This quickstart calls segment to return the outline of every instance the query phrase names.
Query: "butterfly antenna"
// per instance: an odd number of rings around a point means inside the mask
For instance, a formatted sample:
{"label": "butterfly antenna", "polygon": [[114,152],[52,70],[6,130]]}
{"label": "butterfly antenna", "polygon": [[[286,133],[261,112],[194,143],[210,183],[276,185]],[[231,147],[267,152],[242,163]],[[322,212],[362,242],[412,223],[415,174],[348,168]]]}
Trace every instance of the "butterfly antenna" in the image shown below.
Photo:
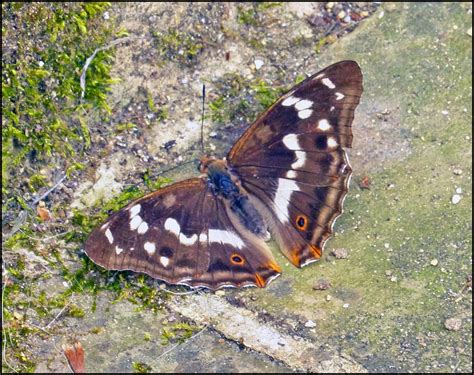
{"label": "butterfly antenna", "polygon": [[205,102],[205,86],[203,83],[202,94],[202,115],[201,134],[201,147],[202,155],[204,155],[204,134],[203,136],[204,128],[204,120]]}

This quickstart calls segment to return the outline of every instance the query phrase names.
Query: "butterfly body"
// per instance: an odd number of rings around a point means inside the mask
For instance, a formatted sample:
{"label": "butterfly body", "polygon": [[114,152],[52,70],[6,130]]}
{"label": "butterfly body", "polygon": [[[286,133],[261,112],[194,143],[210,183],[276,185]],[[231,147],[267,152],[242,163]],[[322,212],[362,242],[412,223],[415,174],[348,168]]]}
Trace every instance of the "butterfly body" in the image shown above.
{"label": "butterfly body", "polygon": [[352,145],[351,123],[362,92],[362,74],[358,65],[352,61],[343,61],[332,65],[308,78],[284,95],[256,120],[235,144],[223,161],[203,156],[200,168],[202,176],[177,183],[142,197],[111,216],[103,225],[92,232],[85,245],[85,251],[94,262],[108,269],[139,271],[170,283],[215,289],[227,286],[256,286],[263,287],[280,274],[281,270],[265,242],[271,233],[278,243],[283,254],[298,268],[320,259],[326,241],[332,235],[334,221],[342,212],[342,205],[348,189],[351,170],[344,148]]}
{"label": "butterfly body", "polygon": [[201,159],[201,172],[207,172],[207,180],[212,191],[216,197],[225,199],[225,205],[229,207],[232,214],[236,215],[243,226],[249,231],[259,237],[268,240],[269,234],[264,222],[262,216],[250,201],[248,195],[242,189],[240,182],[236,176],[229,172],[227,164],[224,160],[216,160],[205,157]]}

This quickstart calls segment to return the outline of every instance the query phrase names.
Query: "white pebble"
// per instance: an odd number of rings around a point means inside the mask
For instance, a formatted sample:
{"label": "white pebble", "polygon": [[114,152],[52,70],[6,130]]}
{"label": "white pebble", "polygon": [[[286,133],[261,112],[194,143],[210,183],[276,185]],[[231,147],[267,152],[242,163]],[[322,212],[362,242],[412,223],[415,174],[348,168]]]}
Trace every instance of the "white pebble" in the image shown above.
{"label": "white pebble", "polygon": [[259,59],[256,59],[254,62],[256,70],[258,70],[262,67],[264,63],[263,60]]}
{"label": "white pebble", "polygon": [[456,187],[456,192],[457,194],[461,194],[462,192],[462,188],[458,187],[457,189]]}
{"label": "white pebble", "polygon": [[106,21],[107,20],[110,18],[109,12],[107,11],[103,13],[103,17]]}
{"label": "white pebble", "polygon": [[435,259],[434,259],[429,263],[433,266],[437,266],[438,265],[438,261],[435,257]]}
{"label": "white pebble", "polygon": [[312,328],[316,327],[316,323],[314,322],[315,321],[309,320],[305,323],[305,327],[310,328]]}
{"label": "white pebble", "polygon": [[460,202],[461,198],[461,196],[457,194],[454,194],[452,197],[452,203],[454,204],[458,204]]}
{"label": "white pebble", "polygon": [[347,303],[343,304],[343,308],[347,309],[348,307],[349,309],[349,305],[350,304]]}

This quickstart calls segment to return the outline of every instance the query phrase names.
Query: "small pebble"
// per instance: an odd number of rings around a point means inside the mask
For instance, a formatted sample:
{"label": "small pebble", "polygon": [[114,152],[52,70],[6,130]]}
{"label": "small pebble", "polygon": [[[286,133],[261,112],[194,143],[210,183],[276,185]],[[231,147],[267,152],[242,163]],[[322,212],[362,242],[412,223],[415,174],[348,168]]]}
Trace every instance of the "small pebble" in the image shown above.
{"label": "small pebble", "polygon": [[466,33],[470,36],[472,37],[472,27],[468,29]]}
{"label": "small pebble", "polygon": [[392,274],[392,270],[386,270],[385,273],[386,276],[391,276]]}
{"label": "small pebble", "polygon": [[328,301],[328,302],[332,300],[332,296],[331,295],[327,295],[326,297],[326,301]]}
{"label": "small pebble", "polygon": [[348,256],[348,251],[345,249],[343,248],[339,248],[341,249],[334,249],[331,253],[331,255],[335,256],[337,260],[338,259],[346,259]]}
{"label": "small pebble", "polygon": [[453,172],[455,175],[460,175],[462,174],[462,170],[460,169],[454,169]]}
{"label": "small pebble", "polygon": [[433,266],[437,266],[438,264],[438,260],[436,259],[432,259],[434,260],[431,260],[430,264]]}
{"label": "small pebble", "polygon": [[256,70],[258,70],[262,67],[264,63],[263,60],[258,59],[257,58],[254,62]]}
{"label": "small pebble", "polygon": [[397,276],[393,275],[390,277],[390,281],[393,282],[397,282]]}
{"label": "small pebble", "polygon": [[343,10],[342,10],[338,13],[337,17],[340,19],[344,19],[346,16],[346,12]]}
{"label": "small pebble", "polygon": [[44,66],[44,62],[43,61],[39,61],[38,63],[39,67],[43,67]]}
{"label": "small pebble", "polygon": [[324,278],[320,279],[314,284],[312,288],[315,290],[326,290],[330,288],[331,286],[330,282],[326,279],[322,279]]}
{"label": "small pebble", "polygon": [[454,194],[452,197],[452,203],[454,204],[458,204],[460,202],[461,198],[461,196],[457,194]]}
{"label": "small pebble", "polygon": [[312,328],[316,327],[316,323],[314,322],[315,321],[309,320],[305,323],[305,327],[310,328]]}
{"label": "small pebble", "polygon": [[334,2],[328,2],[326,5],[326,9],[329,10],[331,10],[334,6]]}
{"label": "small pebble", "polygon": [[361,13],[360,11],[360,16],[364,18],[368,17],[369,16],[369,12],[367,11],[362,11]]}
{"label": "small pebble", "polygon": [[107,20],[110,18],[110,15],[108,11],[107,11],[103,13],[103,17],[106,21]]}
{"label": "small pebble", "polygon": [[461,319],[457,318],[448,318],[444,323],[445,328],[450,331],[457,331],[461,328],[462,324],[462,323]]}
{"label": "small pebble", "polygon": [[343,304],[343,308],[347,309],[348,307],[349,309],[349,305],[350,304],[347,303]]}
{"label": "small pebble", "polygon": [[457,194],[461,194],[462,192],[462,188],[458,187],[457,189],[456,187],[456,192]]}

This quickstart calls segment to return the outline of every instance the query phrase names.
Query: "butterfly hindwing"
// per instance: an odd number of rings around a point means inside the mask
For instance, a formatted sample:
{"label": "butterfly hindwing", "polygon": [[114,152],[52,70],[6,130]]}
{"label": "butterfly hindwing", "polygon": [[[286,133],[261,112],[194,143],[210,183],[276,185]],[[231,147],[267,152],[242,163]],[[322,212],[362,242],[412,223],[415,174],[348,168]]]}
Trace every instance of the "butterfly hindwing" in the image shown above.
{"label": "butterfly hindwing", "polygon": [[347,191],[351,170],[344,147],[351,147],[352,141],[351,123],[362,92],[362,74],[356,62],[344,61],[328,67],[305,80],[283,96],[250,127],[229,152],[228,161],[231,170],[241,181],[243,187],[250,195],[255,197],[270,218],[269,223],[272,233],[278,240],[284,254],[298,267],[320,258],[325,241],[331,236],[333,223],[342,211],[342,204]]}
{"label": "butterfly hindwing", "polygon": [[121,270],[131,270],[144,273],[172,284],[183,284],[193,286],[200,286],[216,289],[223,286],[236,286],[255,285],[263,287],[280,272],[270,252],[259,245],[257,240],[246,234],[239,233],[239,227],[235,227],[223,202],[211,192],[206,180],[202,178],[196,178],[172,185],[136,200],[110,217],[104,224],[91,233],[85,245],[86,254],[96,263],[108,269]]}

